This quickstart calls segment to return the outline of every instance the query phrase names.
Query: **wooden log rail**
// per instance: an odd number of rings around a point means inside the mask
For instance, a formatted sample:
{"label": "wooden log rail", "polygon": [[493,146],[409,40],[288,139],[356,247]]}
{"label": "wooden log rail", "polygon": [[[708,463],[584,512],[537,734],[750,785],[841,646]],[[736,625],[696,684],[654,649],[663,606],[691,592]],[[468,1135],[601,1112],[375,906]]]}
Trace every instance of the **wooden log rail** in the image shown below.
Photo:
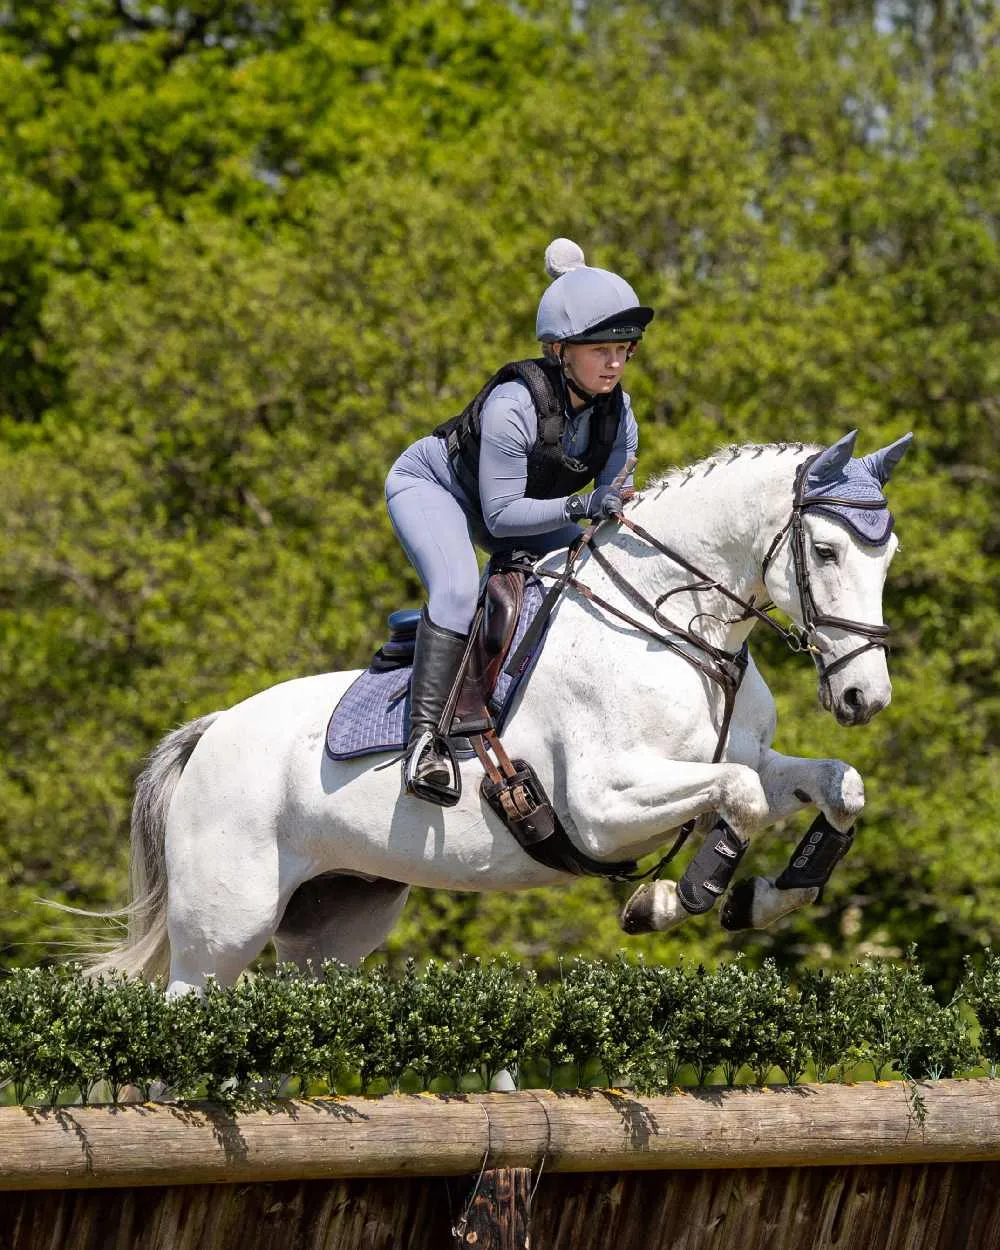
{"label": "wooden log rail", "polygon": [[14,1190],[149,1186],[369,1177],[431,1177],[477,1173],[481,1167],[544,1169],[545,1173],[648,1170],[759,1168],[1000,1160],[1000,1080],[949,1080],[918,1085],[919,1107],[908,1084],[812,1085],[761,1090],[708,1088],[645,1099],[607,1090],[567,1093],[537,1090],[495,1095],[420,1095],[292,1101],[267,1111],[233,1115],[207,1104],[0,1109],[0,1189]]}

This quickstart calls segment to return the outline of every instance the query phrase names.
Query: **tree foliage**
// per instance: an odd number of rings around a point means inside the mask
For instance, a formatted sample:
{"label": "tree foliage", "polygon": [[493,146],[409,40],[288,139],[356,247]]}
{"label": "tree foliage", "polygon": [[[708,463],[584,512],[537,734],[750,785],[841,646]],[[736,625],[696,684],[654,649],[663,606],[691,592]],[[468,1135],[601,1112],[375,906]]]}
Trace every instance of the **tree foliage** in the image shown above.
{"label": "tree foliage", "polygon": [[[858,841],[819,905],[746,944],[750,960],[899,950],[918,937],[934,976],[957,978],[963,956],[995,936],[1000,886],[992,837],[1000,807],[991,756],[997,733],[996,492],[1000,314],[1000,48],[993,4],[757,3],[726,18],[704,3],[489,4],[486,0],[267,4],[85,0],[64,6],[0,3],[0,106],[8,139],[0,156],[0,703],[5,733],[0,769],[1,947],[10,963],[49,958],[76,929],[35,897],[106,907],[122,895],[131,781],[145,751],[173,724],[296,674],[361,664],[379,642],[384,614],[421,593],[383,514],[380,484],[397,451],[463,405],[501,361],[529,354],[543,247],[557,233],[580,239],[593,262],[620,270],[659,311],[629,382],[642,428],[641,477],[739,440],[833,439],[856,425],[868,450],[914,428],[917,444],[891,489],[902,545],[887,588],[895,703],[865,731],[844,731],[816,712],[812,676],[755,635],[755,650],[778,697],[780,749],[848,758],[866,775],[869,803]],[[559,955],[605,953],[618,943],[615,888],[588,882],[568,892],[414,899],[389,954],[533,953],[551,972]],[[635,942],[651,959],[714,958],[732,942],[705,921],[670,937]],[[780,866],[798,835],[791,827],[755,849],[754,869]]]}

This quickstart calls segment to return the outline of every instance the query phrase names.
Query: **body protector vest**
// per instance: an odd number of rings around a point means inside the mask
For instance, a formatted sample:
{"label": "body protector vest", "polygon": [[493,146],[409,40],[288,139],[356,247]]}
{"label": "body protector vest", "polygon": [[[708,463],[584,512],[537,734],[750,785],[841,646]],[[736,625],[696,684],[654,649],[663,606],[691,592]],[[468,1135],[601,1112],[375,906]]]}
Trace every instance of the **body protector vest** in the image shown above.
{"label": "body protector vest", "polygon": [[453,471],[467,496],[480,508],[479,473],[482,410],[491,392],[502,383],[518,380],[527,386],[537,415],[538,429],[535,443],[528,453],[525,498],[552,499],[574,494],[599,474],[606,464],[615,442],[624,411],[624,400],[620,383],[609,394],[598,396],[593,403],[588,447],[580,460],[567,456],[561,446],[567,420],[565,391],[560,366],[541,358],[507,363],[492,377],[461,413],[437,427],[433,433],[446,440],[448,457]]}

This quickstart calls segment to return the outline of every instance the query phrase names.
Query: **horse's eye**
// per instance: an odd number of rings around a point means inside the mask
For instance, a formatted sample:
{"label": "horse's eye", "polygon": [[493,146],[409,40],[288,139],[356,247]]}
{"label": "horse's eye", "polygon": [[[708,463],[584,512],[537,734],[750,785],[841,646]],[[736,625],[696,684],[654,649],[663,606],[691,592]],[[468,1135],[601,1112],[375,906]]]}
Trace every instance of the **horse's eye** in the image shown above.
{"label": "horse's eye", "polygon": [[818,558],[823,562],[835,562],[837,559],[837,550],[832,546],[825,544],[814,544],[814,550]]}

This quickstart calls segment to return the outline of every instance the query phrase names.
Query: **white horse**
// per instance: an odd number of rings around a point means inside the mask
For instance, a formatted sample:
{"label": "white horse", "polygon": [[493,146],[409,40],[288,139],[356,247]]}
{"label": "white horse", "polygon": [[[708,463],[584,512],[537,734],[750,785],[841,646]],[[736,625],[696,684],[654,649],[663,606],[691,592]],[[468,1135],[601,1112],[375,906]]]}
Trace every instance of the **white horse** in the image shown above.
{"label": "white horse", "polygon": [[[571,884],[573,876],[544,867],[526,854],[480,796],[478,760],[462,764],[463,798],[448,810],[402,794],[398,767],[378,769],[386,755],[336,763],[325,751],[325,728],[332,709],[358,673],[337,672],[289,681],[177,729],[156,747],[138,783],[133,818],[129,938],[94,965],[151,976],[169,969],[169,993],[201,988],[209,975],[230,984],[273,937],[279,959],[317,965],[325,958],[356,962],[381,944],[401,912],[410,886],[479,891]],[[598,861],[640,857],[661,847],[671,831],[700,816],[703,829],[719,816],[743,845],[769,825],[816,806],[835,830],[848,830],[865,803],[859,772],[838,759],[791,758],[774,751],[775,704],[751,658],[739,689],[718,763],[724,693],[681,652],[698,659],[698,648],[681,639],[673,649],[570,587],[554,609],[546,642],[516,699],[503,734],[507,752],[532,762],[573,844]],[[604,524],[594,544],[617,572],[614,578],[586,551],[579,561],[578,578],[605,603],[636,617],[635,599],[622,592],[619,576],[651,603],[667,595],[661,614],[722,652],[737,654],[758,618],[733,606],[773,603],[802,627],[811,649],[822,658],[820,699],[842,724],[863,724],[889,703],[891,688],[882,643],[882,625],[881,590],[897,539],[867,544],[833,511],[808,507],[797,512],[809,594],[803,602],[791,526],[797,468],[811,457],[833,481],[851,457],[852,434],[830,448],[771,446],[732,449],[647,487],[626,509],[627,519],[669,546],[705,577],[693,576],[630,528]],[[759,926],[816,897],[816,887],[782,889],[760,877],[752,879],[748,923]],[[665,879],[641,888],[638,927],[667,929],[692,913]],[[883,482],[902,451],[898,444],[870,458]],[[553,556],[538,567],[558,571],[565,557]],[[815,624],[818,610],[844,624]]]}

